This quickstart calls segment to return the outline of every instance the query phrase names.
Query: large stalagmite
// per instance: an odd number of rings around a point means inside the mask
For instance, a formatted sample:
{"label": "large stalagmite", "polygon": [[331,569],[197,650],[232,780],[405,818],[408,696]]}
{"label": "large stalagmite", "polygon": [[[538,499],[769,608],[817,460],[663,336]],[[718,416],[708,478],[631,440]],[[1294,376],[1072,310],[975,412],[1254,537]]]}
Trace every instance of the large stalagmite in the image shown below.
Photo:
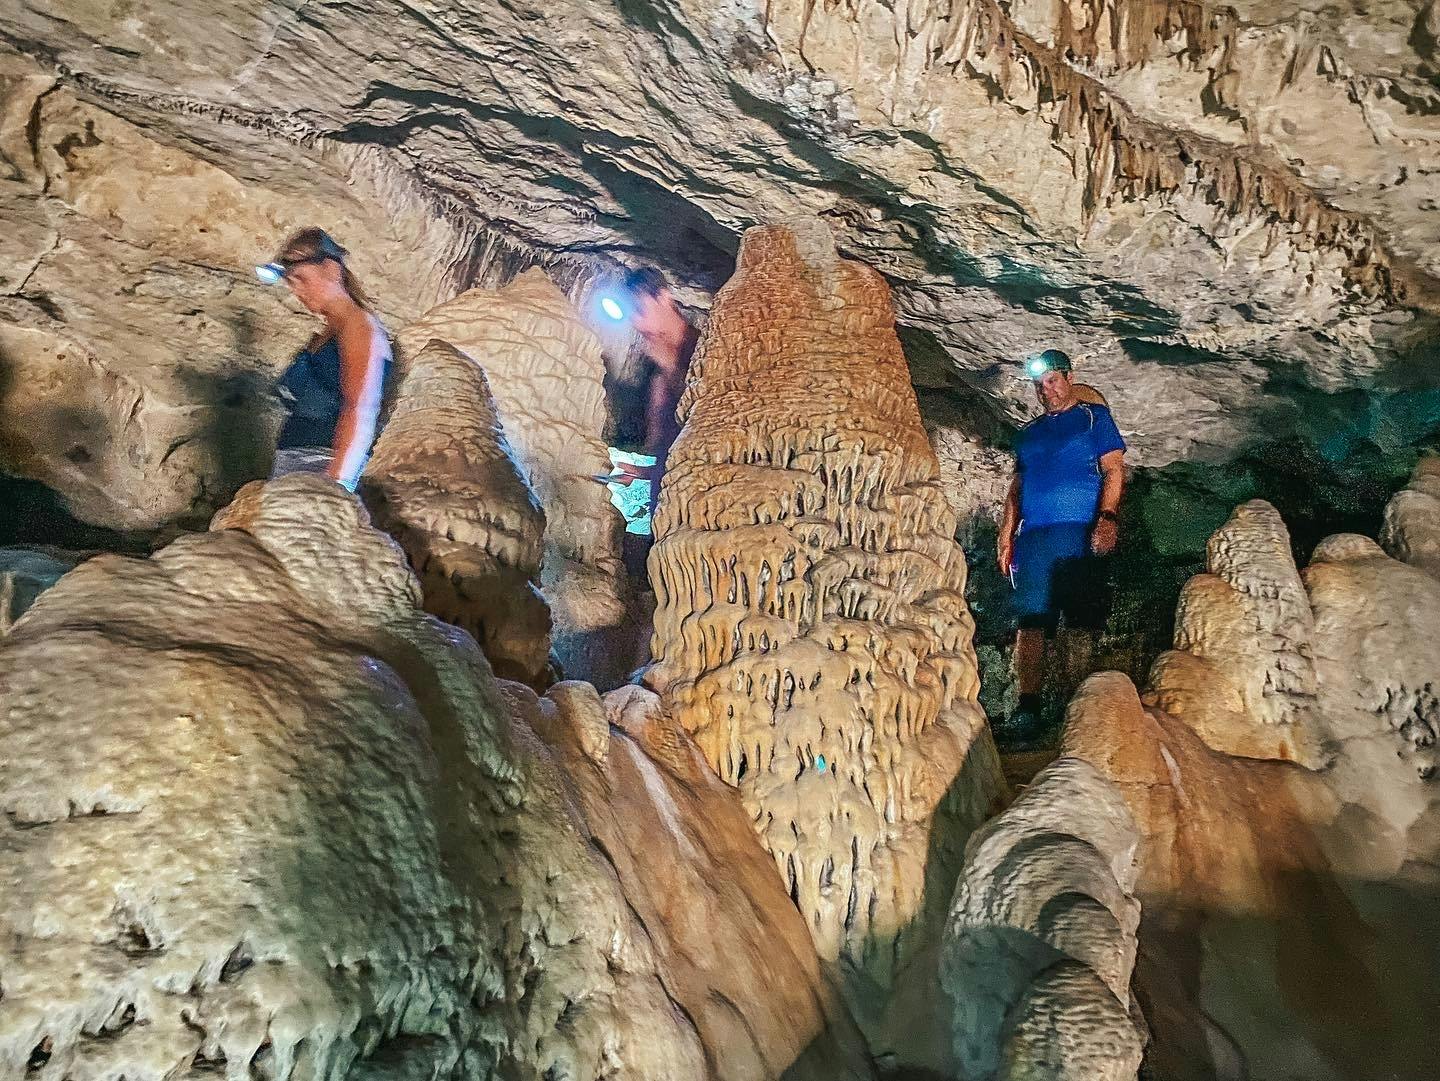
{"label": "large stalagmite", "polygon": [[428,340],[406,359],[390,415],[359,486],[379,525],[399,541],[420,578],[428,611],[471,632],[499,674],[538,685],[548,681],[550,613],[538,589],[545,518],[513,459],[485,375],[474,359],[441,340]]}
{"label": "large stalagmite", "polygon": [[636,691],[605,704],[588,685],[560,684],[548,698],[495,679],[470,637],[419,611],[420,590],[397,548],[338,487],[310,476],[248,487],[207,534],[186,536],[147,561],[100,556],[63,578],[16,625],[1,652],[0,777],[0,1077],[3,1081],[201,1076],[266,1077],[276,1081],[621,1077],[649,1081],[869,1081],[871,1071],[855,1027],[822,979],[806,933],[730,789],[707,773],[689,740]]}
{"label": "large stalagmite", "polygon": [[541,582],[554,619],[554,649],[567,675],[613,685],[629,670],[629,651],[620,639],[626,614],[622,585],[624,574],[619,557],[621,521],[604,487],[590,478],[612,468],[602,436],[606,420],[601,342],[580,320],[577,311],[543,271],[532,268],[498,291],[473,289],[431,310],[399,334],[401,352],[417,352],[436,337],[474,357],[483,366],[510,449],[544,511],[546,521]]}
{"label": "large stalagmite", "polygon": [[[886,286],[874,270],[838,257],[826,226],[814,219],[747,232],[735,276],[717,298],[680,407],[685,425],[670,455],[650,565],[657,598],[652,677],[721,777],[738,786],[825,959],[838,962],[853,1003],[863,1003],[877,1053],[909,1057],[925,1046],[934,997],[933,936],[954,884],[963,839],[988,811],[1003,787],[984,717],[975,703],[978,681],[964,596],[965,564],[908,378]],[[903,1040],[887,1029],[887,996],[897,980],[913,995]]]}

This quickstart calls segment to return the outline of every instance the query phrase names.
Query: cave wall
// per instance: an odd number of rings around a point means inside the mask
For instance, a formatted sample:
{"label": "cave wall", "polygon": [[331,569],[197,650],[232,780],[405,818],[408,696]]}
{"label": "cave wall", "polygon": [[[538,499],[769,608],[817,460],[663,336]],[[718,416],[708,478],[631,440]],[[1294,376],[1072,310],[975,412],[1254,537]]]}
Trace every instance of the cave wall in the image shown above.
{"label": "cave wall", "polygon": [[353,251],[355,272],[374,290],[387,319],[412,319],[448,292],[451,264],[471,246],[466,230],[428,209],[415,191],[360,149],[326,146],[305,151],[244,131],[233,133],[232,151],[253,150],[249,172],[211,161],[91,104],[27,59],[7,51],[0,58],[0,213],[7,238],[0,271],[0,471],[39,481],[58,492],[70,514],[86,523],[123,531],[154,531],[178,520],[199,525],[245,481],[266,473],[280,416],[269,399],[270,382],[313,329],[284,291],[260,287],[252,272],[294,228],[320,222]]}

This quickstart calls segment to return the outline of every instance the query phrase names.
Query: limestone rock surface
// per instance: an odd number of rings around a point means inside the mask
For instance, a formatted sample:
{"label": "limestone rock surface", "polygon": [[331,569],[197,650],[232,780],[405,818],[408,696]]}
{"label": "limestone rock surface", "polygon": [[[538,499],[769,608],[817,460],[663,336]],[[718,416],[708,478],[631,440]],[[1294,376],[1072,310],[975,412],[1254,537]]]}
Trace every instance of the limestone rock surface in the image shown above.
{"label": "limestone rock surface", "polygon": [[0,638],[8,633],[11,626],[33,604],[36,599],[76,565],[81,560],[70,553],[40,551],[24,549],[0,549]]}
{"label": "limestone rock surface", "polygon": [[1387,508],[1381,540],[1384,547],[1395,558],[1420,568],[1433,576],[1440,577],[1440,506],[1440,457],[1426,457],[1419,463],[1409,485],[1390,502]]}
{"label": "limestone rock surface", "polygon": [[825,960],[836,967],[879,1056],[926,1056],[937,1039],[934,947],[966,836],[1005,790],[988,729],[976,702],[978,679],[964,594],[965,565],[895,334],[887,287],[874,271],[837,256],[828,228],[814,219],[751,230],[742,245],[739,270],[718,298],[694,358],[659,504],[649,571],[656,594],[654,668],[648,676],[720,777],[737,788]]}
{"label": "limestone rock surface", "polygon": [[540,686],[548,682],[550,612],[538,589],[545,517],[515,461],[501,425],[485,374],[475,359],[443,341],[433,338],[407,360],[393,393],[394,404],[359,486],[379,525],[398,540],[423,584],[426,610],[472,633],[498,674]]}
{"label": "limestone rock surface", "polygon": [[[1218,587],[1186,591],[1182,620],[1193,649],[1169,654],[1157,664],[1152,708],[1144,707],[1127,678],[1111,673],[1091,677],[1071,705],[1064,738],[1065,752],[1088,760],[1123,793],[1140,831],[1138,895],[1143,907],[1136,985],[1154,1040],[1146,1058],[1156,1076],[1177,1079],[1303,1076],[1321,1081],[1419,1080],[1432,1074],[1433,1031],[1440,1020],[1440,979],[1433,961],[1440,947],[1440,805],[1435,752],[1440,713],[1433,691],[1440,665],[1433,628],[1440,624],[1440,583],[1423,569],[1391,558],[1373,540],[1353,535],[1334,536],[1317,547],[1298,594],[1270,542],[1278,521],[1269,507],[1249,505],[1218,535],[1214,551],[1231,580],[1265,585],[1238,600]],[[1325,752],[1318,761],[1302,764],[1274,754],[1276,711],[1304,701],[1291,727]],[[1388,516],[1419,538],[1440,525],[1412,495],[1427,483],[1426,466]],[[1289,630],[1306,627],[1303,666]],[[1295,673],[1306,673],[1306,695],[1296,695]],[[1407,550],[1423,566],[1423,548]]]}
{"label": "limestone rock surface", "polygon": [[545,536],[540,580],[554,620],[554,648],[566,675],[612,686],[628,673],[629,652],[620,639],[627,614],[620,550],[621,517],[610,502],[607,489],[590,478],[610,472],[610,459],[602,435],[606,426],[604,363],[599,339],[580,319],[572,304],[541,270],[532,268],[498,291],[471,290],[432,309],[398,335],[402,352],[419,353],[432,338],[445,341],[472,357],[484,368],[507,443],[545,513]]}
{"label": "limestone rock surface", "polygon": [[1192,578],[1183,589],[1177,612],[1176,651],[1160,657],[1151,688],[1155,702],[1169,713],[1185,719],[1210,746],[1229,754],[1296,761],[1318,766],[1321,752],[1313,712],[1316,690],[1313,655],[1314,621],[1309,600],[1290,551],[1290,538],[1280,517],[1271,505],[1255,500],[1241,507],[1209,542],[1209,573]]}
{"label": "limestone rock surface", "polygon": [[261,288],[252,272],[295,227],[321,222],[353,250],[355,272],[374,290],[388,319],[413,318],[446,292],[452,261],[469,248],[466,230],[429,208],[410,183],[363,149],[334,145],[304,150],[244,128],[223,134],[218,155],[168,139],[97,107],[27,59],[6,50],[0,56],[0,266],[0,470],[46,483],[83,521],[120,530],[153,530],[179,519],[199,526],[246,481],[266,474],[278,422],[269,384],[314,329],[285,290]]}
{"label": "limestone rock surface", "polygon": [[1130,982],[1135,960],[1140,907],[1134,896],[1139,835],[1120,791],[1085,761],[1064,757],[1042,771],[1009,808],[973,834],[951,908],[941,969],[946,990],[955,1005],[954,1035],[961,1076],[978,1081],[997,1078],[1135,1079],[1146,1039],[1134,1018]]}
{"label": "limestone rock surface", "polygon": [[[1223,460],[1254,439],[1304,428],[1303,391],[1375,393],[1433,334],[1434,282],[1440,270],[1440,133],[1432,4],[1417,0],[1348,4],[1110,0],[962,0],[897,4],[887,0],[642,0],[636,3],[290,3],[138,0],[118,9],[83,0],[17,0],[0,13],[0,39],[41,60],[70,89],[255,186],[312,184],[328,203],[354,205],[336,175],[361,160],[415,185],[414,197],[385,184],[376,236],[434,206],[454,233],[422,275],[394,273],[395,289],[452,270],[463,289],[506,260],[650,259],[668,268],[697,301],[724,279],[744,228],[806,212],[827,217],[848,253],[886,270],[906,329],[935,346],[959,380],[1017,419],[1029,408],[1027,389],[1012,376],[1015,357],[1045,344],[1067,348],[1131,423],[1136,459],[1158,465],[1179,459]],[[375,262],[414,246],[374,244]]]}
{"label": "limestone rock surface", "polygon": [[[144,562],[105,555],[76,568],[24,615],[0,650],[6,768],[0,775],[0,885],[7,900],[0,918],[0,1077],[36,1079],[185,1076],[197,1071],[280,1078],[516,1077],[753,1078],[869,1078],[853,1027],[819,978],[804,932],[728,789],[704,773],[682,734],[640,703],[611,707],[627,731],[610,730],[603,704],[587,685],[562,684],[549,699],[495,679],[470,637],[420,612],[420,588],[394,543],[367,525],[360,504],[327,481],[302,475],[247,489],[206,534],[184,537]],[[723,943],[729,966],[713,992],[694,975]],[[675,858],[671,896],[646,881],[652,860]],[[706,857],[732,860],[737,877],[716,876]]]}

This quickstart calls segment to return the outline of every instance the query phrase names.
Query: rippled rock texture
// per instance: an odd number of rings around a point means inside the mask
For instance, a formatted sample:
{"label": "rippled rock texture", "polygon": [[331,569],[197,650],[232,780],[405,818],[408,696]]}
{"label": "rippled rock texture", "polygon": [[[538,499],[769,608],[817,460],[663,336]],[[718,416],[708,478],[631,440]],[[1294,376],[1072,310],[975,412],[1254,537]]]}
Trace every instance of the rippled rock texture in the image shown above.
{"label": "rippled rock texture", "polygon": [[565,674],[609,686],[620,682],[633,666],[626,639],[626,592],[620,554],[621,517],[610,502],[608,489],[592,478],[612,470],[603,435],[607,419],[601,342],[554,283],[539,269],[530,269],[500,290],[471,290],[435,308],[405,327],[398,338],[402,353],[418,354],[433,339],[449,343],[483,366],[510,452],[545,513],[545,531],[540,580],[554,620],[554,648]]}
{"label": "rippled rock texture", "polygon": [[400,543],[421,581],[426,610],[471,633],[498,674],[542,688],[551,681],[549,658],[551,616],[538,587],[546,517],[520,472],[500,422],[485,373],[473,358],[441,340],[431,339],[412,356],[406,356],[393,391],[393,405],[358,487],[380,526]]}
{"label": "rippled rock texture", "polygon": [[393,542],[367,525],[358,502],[318,477],[293,477],[248,489],[207,534],[184,537],[146,561],[100,556],[68,575],[20,620],[0,652],[3,744],[0,945],[0,1077],[162,1077],[201,1071],[280,1078],[516,1077],[757,1078],[870,1078],[855,1026],[822,981],[807,934],[731,791],[706,771],[695,749],[643,691],[603,703],[587,684],[559,684],[548,698],[494,679],[472,639],[420,612],[420,589]]}
{"label": "rippled rock texture", "polygon": [[933,948],[965,839],[1004,791],[988,729],[976,703],[978,677],[964,595],[965,565],[895,334],[887,287],[875,271],[838,256],[826,225],[811,219],[748,232],[736,275],[721,293],[696,353],[656,517],[650,568],[657,599],[651,681],[661,692],[721,778],[737,787],[825,959],[836,964],[882,1055],[923,1056],[935,1005]]}
{"label": "rippled rock texture", "polygon": [[[1440,624],[1440,583],[1418,558],[1440,533],[1440,520],[1406,492],[1392,503],[1391,522],[1405,521],[1406,544],[1391,543],[1401,562],[1366,537],[1340,534],[1322,543],[1301,575],[1279,555],[1284,527],[1271,507],[1259,503],[1242,506],[1211,547],[1211,573],[1184,594],[1176,652],[1160,659],[1144,706],[1128,679],[1113,673],[1093,676],[1070,706],[1064,750],[1089,761],[1123,793],[1140,831],[1138,896],[1143,907],[1136,981],[1154,1040],[1147,1059],[1156,1076],[1179,1080],[1299,1075],[1324,1081],[1419,1080],[1433,1073],[1433,1034],[1440,1015],[1440,980],[1433,961],[1440,946],[1440,795],[1435,774],[1440,712],[1433,690],[1440,663],[1432,628]],[[1417,470],[1416,491],[1427,484],[1432,462]]]}
{"label": "rippled rock texture", "polygon": [[[19,0],[0,13],[0,40],[37,61],[7,86],[4,213],[18,241],[4,271],[6,346],[53,389],[27,379],[12,407],[85,410],[89,435],[10,442],[7,467],[59,487],[87,520],[142,525],[225,499],[249,434],[251,414],[210,378],[273,369],[292,340],[280,307],[231,277],[299,220],[322,220],[353,247],[391,313],[409,315],[536,260],[580,282],[615,258],[658,262],[700,303],[729,275],[739,233],[756,223],[816,212],[831,222],[844,249],[890,276],[902,325],[956,381],[1015,421],[1031,407],[1011,365],[1019,354],[1053,344],[1080,356],[1085,377],[1106,390],[1143,464],[1226,460],[1255,441],[1311,434],[1307,397],[1353,394],[1381,403],[1410,386],[1409,367],[1431,342],[1440,229],[1440,134],[1433,2],[1391,0],[1362,6],[1138,0],[891,3],[887,0],[648,0],[614,3],[172,3],[138,0],[119,11],[82,0]],[[170,482],[142,495],[140,478],[160,471]],[[201,388],[177,385],[179,367],[197,370]],[[241,445],[216,449],[216,426]]]}
{"label": "rippled rock texture", "polygon": [[941,964],[946,992],[954,1002],[954,1039],[962,1076],[970,1081],[1055,1079],[1133,1081],[1140,1065],[1146,1035],[1130,990],[1141,910],[1134,896],[1139,835],[1120,791],[1083,760],[1063,758],[1040,773],[1010,808],[973,835],[951,909]]}

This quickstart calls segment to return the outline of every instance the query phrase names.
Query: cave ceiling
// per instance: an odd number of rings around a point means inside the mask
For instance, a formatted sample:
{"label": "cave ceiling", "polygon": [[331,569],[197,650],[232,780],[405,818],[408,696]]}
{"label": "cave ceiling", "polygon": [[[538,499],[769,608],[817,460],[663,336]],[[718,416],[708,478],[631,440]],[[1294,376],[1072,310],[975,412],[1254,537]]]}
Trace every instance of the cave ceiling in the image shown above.
{"label": "cave ceiling", "polygon": [[1440,3],[1246,2],[1229,6],[1113,0],[463,0],[448,2],[22,0],[0,9],[0,40],[55,71],[69,90],[246,180],[303,187],[313,162],[362,162],[394,173],[393,199],[423,198],[466,240],[435,251],[456,287],[487,278],[498,263],[538,260],[579,280],[617,262],[662,264],[697,307],[729,276],[740,231],[756,223],[814,212],[831,222],[843,253],[875,266],[892,284],[917,384],[968,388],[1013,423],[1032,407],[1014,359],[1038,347],[1063,346],[1110,399],[1142,464],[1223,460],[1237,447],[1297,425],[1314,395],[1402,393],[1436,384],[1434,312],[1440,301]]}

